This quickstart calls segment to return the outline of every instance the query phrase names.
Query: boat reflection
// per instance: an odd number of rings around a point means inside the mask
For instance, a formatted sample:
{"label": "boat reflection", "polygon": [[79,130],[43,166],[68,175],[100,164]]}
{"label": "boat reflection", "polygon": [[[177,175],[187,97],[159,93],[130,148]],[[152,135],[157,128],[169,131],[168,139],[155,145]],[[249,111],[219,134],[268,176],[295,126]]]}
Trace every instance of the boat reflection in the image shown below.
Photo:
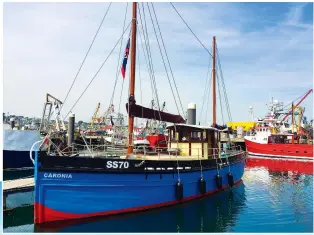
{"label": "boat reflection", "polygon": [[288,172],[292,172],[295,174],[306,174],[313,175],[313,161],[303,161],[305,162],[299,161],[283,160],[279,160],[260,158],[259,159],[255,158],[250,158],[250,154],[247,159],[246,166],[248,168],[254,168],[263,167],[267,169],[271,172],[285,172],[285,174],[288,174]]}
{"label": "boat reflection", "polygon": [[245,206],[245,186],[242,181],[232,188],[220,193],[179,205],[166,208],[133,214],[107,217],[99,217],[86,219],[65,221],[35,225],[35,232],[123,232],[227,232],[229,227],[234,225],[238,215]]}

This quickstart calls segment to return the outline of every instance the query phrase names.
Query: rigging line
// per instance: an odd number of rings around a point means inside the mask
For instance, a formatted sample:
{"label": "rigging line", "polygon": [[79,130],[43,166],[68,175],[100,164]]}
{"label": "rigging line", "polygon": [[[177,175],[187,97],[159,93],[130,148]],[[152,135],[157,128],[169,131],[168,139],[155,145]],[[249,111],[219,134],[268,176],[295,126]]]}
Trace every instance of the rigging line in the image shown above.
{"label": "rigging line", "polygon": [[203,109],[206,98],[204,97],[206,97],[207,89],[208,88],[211,81],[209,74],[211,61],[209,60],[208,68],[206,78],[206,80],[204,92],[202,105],[200,115],[200,121],[203,113]]}
{"label": "rigging line", "polygon": [[232,122],[232,117],[229,104],[226,90],[223,76],[220,60],[220,55],[219,55],[217,43],[216,44],[217,57],[218,61],[219,71],[221,75],[222,82],[223,92],[224,90],[224,95],[227,111],[227,112],[230,122]]}
{"label": "rigging line", "polygon": [[[180,113],[177,103],[173,90],[170,79],[168,73],[166,65],[163,57],[162,50],[161,50],[158,38],[154,24],[151,13],[148,3],[147,2],[147,7],[149,11],[149,13],[153,27],[157,41],[159,50],[161,54],[162,59],[165,69],[168,81],[169,81],[170,86],[173,97],[179,114],[180,114]],[[159,111],[159,115],[161,119],[160,113]]]}
{"label": "rigging line", "polygon": [[[140,69],[140,54],[138,50],[137,56],[138,58],[137,57],[138,64],[137,62],[138,68],[138,73],[140,85],[140,103],[143,105],[142,101],[142,79],[140,71],[141,67]],[[137,48],[139,48],[139,40],[136,40],[137,44]],[[143,106],[142,107],[142,118],[143,116],[143,112],[144,114],[143,107]],[[138,35],[137,36],[138,38]]]}
{"label": "rigging line", "polygon": [[[145,27],[143,24],[141,25],[146,28],[145,29],[145,31],[144,28],[143,29],[144,36],[144,40],[147,52],[149,64],[150,66],[152,76],[151,77],[151,81],[153,85],[152,84],[153,91],[153,95],[154,93],[157,102],[158,108],[159,109],[160,109],[158,96],[156,88],[155,75],[153,65],[150,48],[149,45],[149,39],[147,29],[145,13],[144,8],[142,3],[142,8],[144,20]],[[142,24],[142,19],[141,18],[141,22]]]}
{"label": "rigging line", "polygon": [[156,95],[155,93],[157,104],[158,110],[160,110],[160,105],[157,91],[157,87],[156,82],[155,75],[153,67],[153,63],[151,53],[152,55],[150,48],[150,46],[148,34],[146,22],[146,17],[144,9],[144,5],[142,2],[142,7],[144,19],[145,29],[146,37],[147,41],[147,45],[148,51],[150,56],[149,57],[151,62],[151,66],[153,73],[153,77],[152,75],[153,81],[155,91]]}
{"label": "rigging line", "polygon": [[[148,56],[147,54],[147,57],[145,52],[143,40],[141,34],[141,30],[139,30],[139,32],[141,43],[142,48],[144,56],[145,61],[148,71],[148,72],[150,79],[150,83],[152,91],[152,99],[154,99],[154,91],[152,81],[150,67],[150,65],[147,58]],[[141,26],[143,27],[142,23]],[[141,14],[140,15],[141,17]]]}
{"label": "rigging line", "polygon": [[[209,105],[210,96],[211,86],[213,82],[213,74],[211,71],[209,86],[208,84],[209,88],[208,91],[208,95],[207,100],[208,104],[206,108],[205,116],[205,120],[204,121],[206,125],[206,123],[207,117]],[[212,56],[211,58],[213,59]]]}
{"label": "rigging line", "polygon": [[[143,23],[142,20],[141,9],[139,6],[139,15],[141,24],[141,28],[139,28],[139,33],[141,42],[141,46],[143,51],[145,62],[147,67],[148,73],[150,80],[151,87],[152,93],[152,101],[154,98],[154,91],[152,83],[152,75],[151,71],[150,62],[148,58],[149,57],[148,52],[147,50],[145,54],[145,50],[144,45],[145,42],[145,48],[146,46],[146,41]],[[142,37],[141,32],[143,33],[143,39]],[[144,37],[144,43],[143,40]],[[147,52],[147,56],[146,54]]]}
{"label": "rigging line", "polygon": [[143,12],[144,20],[145,25],[144,36],[146,36],[145,42],[148,58],[150,63],[151,73],[152,74],[151,78],[152,88],[155,98],[152,99],[157,101],[157,109],[160,110],[160,106],[159,101],[157,89],[156,80],[155,76],[153,63],[152,56],[149,39],[148,34],[148,32],[146,22],[146,18],[144,9],[144,5],[142,2],[142,8]]}
{"label": "rigging line", "polygon": [[75,82],[82,68],[89,53],[93,44],[103,23],[106,17],[110,7],[112,3],[111,1],[102,20],[97,30],[95,35],[89,48],[84,58],[76,75],[68,92],[63,102],[63,104],[61,104],[60,111],[61,112],[63,106],[67,99],[69,94],[72,89]]}
{"label": "rigging line", "polygon": [[[218,90],[220,103],[221,109],[221,115],[223,123],[224,125],[224,118],[223,114],[222,101],[224,101],[227,105],[227,103],[225,96],[225,92],[224,94],[222,85],[220,84],[220,79],[222,80],[222,79],[221,75],[220,77],[218,72],[217,74],[217,78]],[[223,97],[221,94],[222,92],[224,95]],[[228,113],[228,109],[227,112],[228,117],[229,117]],[[227,110],[227,106],[226,104],[226,108]],[[222,84],[222,82],[221,80],[221,82]]]}
{"label": "rigging line", "polygon": [[228,116],[231,122],[232,122],[232,117],[231,113],[228,99],[225,85],[223,76],[222,69],[220,61],[220,57],[218,49],[218,46],[216,42],[216,44],[217,57],[218,63],[219,71],[221,75],[222,83],[224,94],[227,110]]}
{"label": "rigging line", "polygon": [[[210,97],[211,92],[209,91],[211,91],[211,87],[213,79],[212,75],[211,73],[211,77],[209,85],[208,93],[208,97],[207,98],[208,104],[209,104]],[[205,118],[204,122],[206,123],[208,111],[208,107],[210,106],[208,105],[207,106],[205,114]]]}
{"label": "rigging line", "polygon": [[179,16],[185,24],[189,29],[194,36],[199,42],[202,46],[207,52],[211,57],[212,55],[210,52],[199,39],[188,25],[186,22],[174,6],[171,2],[170,3]]}
{"label": "rigging line", "polygon": [[89,84],[88,85],[78,99],[64,118],[63,120],[65,120],[68,115],[69,115],[72,110],[76,105],[81,98],[84,94],[93,81],[101,70],[102,68],[105,64],[114,50],[118,44],[120,40],[123,36],[126,31],[130,26],[132,21],[134,20],[132,19],[125,30],[116,43],[113,48],[110,52],[109,54],[96,73],[93,77]]}
{"label": "rigging line", "polygon": [[[145,54],[145,50],[144,45],[145,42],[145,47],[146,45],[145,36],[144,27],[142,21],[141,13],[141,9],[139,7],[139,12],[141,24],[144,40],[144,43],[143,44],[143,39],[141,35],[141,31],[139,29],[139,32],[142,48],[146,64],[148,71],[148,72],[150,79],[150,83],[152,91],[152,97],[153,101],[155,99],[154,94],[154,89],[152,81],[152,73],[149,59],[148,56],[149,57],[148,53],[149,53],[147,50]],[[147,56],[146,55],[147,52]]]}
{"label": "rigging line", "polygon": [[[137,62],[138,66],[138,73],[140,80],[139,79],[140,83],[140,101],[142,105],[142,79],[140,71],[140,57],[139,53],[137,53],[138,57],[137,55],[138,59],[137,57],[138,63]],[[137,41],[137,47],[140,47],[138,46],[139,42],[137,39]]]}
{"label": "rigging line", "polygon": [[156,21],[159,31],[161,39],[164,49],[165,53],[168,63],[169,67],[174,83],[178,97],[181,107],[183,114],[184,116],[184,111],[182,103],[180,97],[177,86],[175,80],[172,69],[170,63],[167,53],[164,41],[162,35],[160,27],[158,21],[154,6],[152,2],[151,3],[152,7],[156,20]]}
{"label": "rigging line", "polygon": [[[119,67],[120,63],[119,63],[121,59],[121,51],[123,39],[123,38],[122,36],[121,40],[119,52],[117,66],[116,78],[113,91],[109,106],[113,103],[114,96],[115,92],[115,90],[119,76]],[[125,13],[123,27],[122,33],[124,31],[125,27],[126,18],[128,7],[128,1],[127,3]],[[131,29],[130,32],[131,34]],[[124,83],[124,78],[123,81]]]}
{"label": "rigging line", "polygon": [[[124,86],[125,79],[123,79],[121,88],[120,97],[119,105],[118,109],[118,113],[120,113],[121,107],[122,97]],[[131,29],[130,28],[129,37],[130,38],[131,33]],[[117,70],[117,77],[119,73],[119,70]],[[129,98],[129,94],[128,92],[128,96]],[[119,61],[118,64],[119,66]],[[129,67],[130,69],[130,64]],[[128,103],[129,105],[129,100]],[[121,48],[120,49],[121,51]],[[130,84],[129,85],[130,87]]]}
{"label": "rigging line", "polygon": [[120,96],[120,100],[118,109],[118,113],[120,113],[121,104],[123,91],[124,85],[124,81],[123,79],[122,84]]}
{"label": "rigging line", "polygon": [[221,113],[222,121],[224,125],[223,107],[222,104],[222,99],[221,92],[220,90],[222,89],[220,85],[219,79],[219,75],[217,73],[217,80],[218,90],[219,98]]}
{"label": "rigging line", "polygon": [[[146,22],[146,17],[144,9],[144,5],[142,2],[142,8],[144,20],[145,26],[146,38],[148,54],[150,55],[151,66],[153,69],[153,64],[152,59],[150,47],[148,33]],[[155,92],[155,95],[157,103],[157,108],[159,111],[160,112],[160,106],[158,97],[158,93],[157,89],[156,80],[154,75],[154,71],[153,70],[152,81],[153,92]],[[152,103],[152,109],[154,109],[154,105]],[[156,115],[154,111],[154,116],[156,120]],[[160,119],[161,117],[160,113],[159,112]],[[154,25],[153,26],[154,28]],[[156,36],[156,33],[155,34]],[[157,39],[158,41],[158,38]]]}
{"label": "rigging line", "polygon": [[[146,33],[145,35],[144,25],[142,21],[141,13],[140,14],[141,25],[142,27],[143,35],[145,48],[144,49],[144,46],[142,46],[144,53],[146,48],[147,57],[148,65],[148,69],[150,77],[150,81],[152,92],[152,100],[157,100],[156,93],[155,89],[154,88],[153,78],[154,74],[153,67],[150,57],[150,52],[148,47],[147,46],[147,40],[146,38],[148,37]],[[144,9],[142,5],[142,9],[144,13]],[[144,21],[145,23],[145,18]],[[141,9],[140,11],[141,12]]]}

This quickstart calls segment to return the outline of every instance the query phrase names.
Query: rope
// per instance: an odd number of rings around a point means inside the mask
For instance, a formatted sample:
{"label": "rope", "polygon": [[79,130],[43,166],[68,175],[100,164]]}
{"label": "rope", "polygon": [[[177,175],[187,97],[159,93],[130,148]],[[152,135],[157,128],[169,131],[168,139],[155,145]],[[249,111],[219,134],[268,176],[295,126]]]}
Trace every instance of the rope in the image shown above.
{"label": "rope", "polygon": [[202,166],[201,159],[200,157],[200,161],[201,173],[201,178],[203,178]]}
{"label": "rope", "polygon": [[[123,37],[122,36],[121,40],[119,52],[117,66],[116,78],[112,95],[109,105],[109,108],[112,103],[113,105],[113,102],[116,86],[119,76],[119,68],[121,57]],[[111,128],[113,129],[112,140],[112,145],[114,144],[115,138],[116,129],[116,125],[115,125]],[[123,28],[122,32],[124,32],[125,28],[126,17],[128,8],[128,2],[127,2],[124,19]],[[122,92],[123,90],[124,78],[122,82],[122,87],[120,96],[120,100],[119,104],[118,113],[120,113],[120,108],[122,97]],[[106,121],[105,119],[104,122]]]}
{"label": "rope", "polygon": [[[179,183],[180,181],[180,174],[179,169],[178,156],[177,157],[178,154],[176,150],[176,155],[177,165],[178,179]],[[174,125],[175,133],[177,133],[176,127],[175,123]]]}
{"label": "rope", "polygon": [[[140,33],[140,35],[142,43],[142,48],[143,50],[146,63],[146,64],[148,68],[150,78],[152,93],[152,100],[156,99],[157,101],[157,107],[160,120],[161,118],[160,111],[160,107],[157,89],[155,75],[154,77],[154,72],[151,54],[149,44],[149,40],[147,30],[146,20],[144,8],[142,3],[142,8],[145,25],[142,23],[142,19],[141,8],[139,12],[142,29],[143,32],[146,49],[148,60],[146,57],[146,55],[143,44],[144,44],[142,38]],[[152,105],[152,109],[154,109],[153,103]],[[156,115],[155,118],[156,120]],[[144,28],[145,26],[145,30]]]}
{"label": "rope", "polygon": [[[207,73],[205,86],[203,98],[203,101],[200,114],[200,121],[202,116],[203,110],[203,109],[205,101],[206,92],[208,87],[210,87],[211,81],[209,74],[210,66],[210,62],[211,62],[209,59],[209,63]],[[209,83],[207,86],[208,81]],[[207,91],[210,92],[210,90]],[[208,108],[208,105],[207,106]]]}
{"label": "rope", "polygon": [[183,115],[184,115],[184,111],[182,103],[180,97],[176,83],[172,70],[169,59],[167,53],[163,38],[161,32],[157,17],[153,3],[151,3],[152,7],[156,20],[156,21],[159,31],[161,39],[165,52],[165,53],[168,63],[171,75],[172,75],[173,80],[176,90],[178,97],[181,107]]}
{"label": "rope", "polygon": [[[139,13],[141,24],[144,39],[144,43],[143,41],[143,39],[141,35],[141,31],[139,29],[140,41],[141,39],[142,48],[144,55],[145,60],[148,71],[149,76],[150,78],[152,93],[152,99],[154,100],[155,96],[154,98],[155,92],[154,94],[154,89],[152,81],[152,74],[153,74],[149,58],[148,49],[145,54],[144,44],[145,43],[146,50],[147,49],[145,33],[144,27],[142,21],[141,13],[141,9],[139,7]],[[147,52],[147,56],[146,54]]]}
{"label": "rope", "polygon": [[[153,90],[154,90],[157,103],[158,110],[160,110],[159,100],[157,90],[155,75],[153,65],[152,59],[151,52],[149,44],[150,44],[149,41],[148,33],[147,31],[146,18],[144,8],[142,3],[141,7],[142,6],[143,15],[145,27],[144,36],[145,43],[148,56],[148,57],[150,64],[152,74],[152,78]],[[145,41],[145,36],[146,36],[146,40]],[[142,23],[142,20],[141,21]]]}
{"label": "rope", "polygon": [[[139,32],[142,48],[144,55],[145,60],[148,71],[149,76],[150,78],[152,93],[152,99],[154,99],[154,90],[152,82],[152,74],[150,64],[147,58],[148,56],[148,54],[146,58],[146,55],[145,50],[143,45],[143,43],[144,45],[143,40],[141,36],[141,32],[139,29]],[[143,27],[143,26],[141,23],[142,29]],[[143,34],[144,33],[144,29],[141,30],[143,30]],[[141,15],[140,13],[140,17],[141,19]]]}
{"label": "rope", "polygon": [[[165,69],[167,78],[170,85],[171,91],[177,108],[179,115],[180,113],[177,103],[173,90],[170,80],[167,69],[164,59],[160,45],[157,34],[154,24],[151,13],[148,3],[147,2],[147,7],[149,11],[149,13],[153,27],[154,31],[157,41],[158,46],[162,59]],[[160,118],[161,120],[160,110],[158,111]]]}
{"label": "rope", "polygon": [[180,14],[171,2],[170,3],[179,16],[185,24],[189,29],[194,36],[206,51],[211,57],[212,55],[209,51],[199,39],[188,25],[185,20],[184,20]]}
{"label": "rope", "polygon": [[100,71],[107,61],[110,56],[111,55],[118,44],[120,40],[123,36],[125,32],[129,27],[130,26],[132,21],[131,21],[128,26],[120,37],[115,45],[111,51],[96,73],[93,77],[89,84],[88,85],[78,99],[67,114],[63,120],[65,120],[68,115],[69,115],[72,110],[76,105],[84,94],[93,81],[96,77]]}
{"label": "rope", "polygon": [[217,174],[219,175],[218,165],[217,158],[218,157],[215,157],[216,163]]}
{"label": "rope", "polygon": [[221,77],[222,81],[222,85],[224,93],[224,96],[226,104],[228,116],[230,121],[232,122],[232,118],[229,104],[226,90],[223,76],[220,60],[220,56],[219,55],[217,43],[216,44],[217,58],[219,70]]}
{"label": "rope", "polygon": [[[226,104],[227,114],[230,122],[232,122],[232,117],[229,104],[226,90],[224,80],[221,66],[219,53],[217,43],[216,44],[217,58],[219,71],[221,76],[222,87],[224,96],[224,100]],[[232,144],[230,136],[228,131],[228,141],[231,147]],[[220,93],[220,89],[219,91],[219,95],[221,98]],[[218,78],[217,80],[219,80]],[[219,84],[218,85],[219,87]]]}
{"label": "rope", "polygon": [[[121,59],[121,51],[123,38],[122,36],[121,40],[119,52],[117,66],[116,78],[113,91],[110,102],[109,106],[110,105],[114,102],[113,101],[115,92],[116,85],[119,77],[119,67],[120,63],[119,63]],[[128,1],[127,3],[125,13],[124,19],[123,28],[122,32],[124,32],[125,28],[126,17],[128,8]],[[123,81],[124,83],[124,78]],[[131,34],[131,31],[130,32]]]}
{"label": "rope", "polygon": [[69,94],[77,78],[79,73],[80,73],[81,69],[84,64],[87,57],[95,40],[102,25],[105,19],[110,7],[112,3],[111,1],[102,20],[97,30],[95,35],[89,48],[84,58],[76,75],[68,92],[63,102],[63,104],[61,104],[60,111],[61,113],[61,110],[68,97]]}
{"label": "rope", "polygon": [[[212,79],[212,75],[211,73],[211,77],[209,85],[208,94],[208,98],[207,96],[208,102],[209,103],[210,98],[210,94],[212,82],[213,77]],[[206,122],[208,111],[209,106],[208,104],[206,109],[205,116],[205,122]]]}
{"label": "rope", "polygon": [[221,112],[222,122],[223,124],[224,122],[223,110],[222,101],[221,94],[220,90],[221,90],[219,79],[218,73],[217,75],[217,82],[218,88],[219,100]]}

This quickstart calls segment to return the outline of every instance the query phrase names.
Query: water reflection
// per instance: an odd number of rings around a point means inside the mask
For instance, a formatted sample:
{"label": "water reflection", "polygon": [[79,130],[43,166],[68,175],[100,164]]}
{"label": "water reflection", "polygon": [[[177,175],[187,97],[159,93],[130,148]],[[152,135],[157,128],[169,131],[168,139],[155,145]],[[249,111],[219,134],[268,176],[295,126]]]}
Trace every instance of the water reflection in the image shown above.
{"label": "water reflection", "polygon": [[[262,229],[266,232],[281,232],[285,231],[294,232],[308,232],[313,231],[313,163],[305,162],[294,162],[281,160],[263,159],[259,160],[253,159],[248,159],[247,162],[246,176],[250,179],[250,175],[254,180],[250,181],[246,181],[247,187],[254,189],[255,196],[259,193],[264,196],[260,198],[256,198],[264,211],[269,211],[268,224],[271,224],[271,220],[276,221],[277,226],[270,231]],[[260,209],[255,204],[255,211]],[[253,207],[249,203],[248,206]]]}
{"label": "water reflection", "polygon": [[294,172],[300,174],[313,175],[313,161],[302,161],[280,160],[268,159],[258,158],[260,159],[254,158],[250,158],[249,154],[246,164],[246,168],[256,168],[260,167],[268,169],[271,172],[275,174],[278,173],[279,175],[281,171],[284,176],[288,177],[288,172]]}
{"label": "water reflection", "polygon": [[[10,232],[63,232],[261,232],[265,233],[270,232],[274,233],[279,232],[313,232],[313,171],[308,164],[295,164],[272,160],[264,161],[252,161],[248,159],[242,183],[230,190],[198,200],[167,208],[134,214],[90,219],[86,220],[76,220],[54,223],[38,226],[33,226],[33,205],[15,209],[4,215],[4,232]],[[20,204],[27,204],[26,197],[33,204],[33,196],[24,194],[8,197],[14,207]]]}
{"label": "water reflection", "polygon": [[103,218],[96,218],[81,220],[75,220],[64,222],[52,223],[44,225],[35,225],[35,232],[223,232],[228,231],[229,227],[234,225],[238,215],[244,206],[245,200],[245,187],[242,182],[233,188],[211,196],[180,205],[146,212],[121,216],[115,216]]}

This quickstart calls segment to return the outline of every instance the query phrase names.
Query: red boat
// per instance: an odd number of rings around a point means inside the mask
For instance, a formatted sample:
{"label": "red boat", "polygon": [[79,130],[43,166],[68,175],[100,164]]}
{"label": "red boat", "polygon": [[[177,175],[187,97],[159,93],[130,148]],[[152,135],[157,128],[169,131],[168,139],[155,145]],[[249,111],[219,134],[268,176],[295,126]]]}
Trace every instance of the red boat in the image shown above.
{"label": "red boat", "polygon": [[313,161],[313,144],[301,143],[300,139],[296,141],[293,134],[273,134],[269,133],[268,127],[264,127],[265,134],[263,134],[253,136],[245,136],[245,142],[247,151],[250,157],[261,158],[270,158],[291,160],[304,161]]}

